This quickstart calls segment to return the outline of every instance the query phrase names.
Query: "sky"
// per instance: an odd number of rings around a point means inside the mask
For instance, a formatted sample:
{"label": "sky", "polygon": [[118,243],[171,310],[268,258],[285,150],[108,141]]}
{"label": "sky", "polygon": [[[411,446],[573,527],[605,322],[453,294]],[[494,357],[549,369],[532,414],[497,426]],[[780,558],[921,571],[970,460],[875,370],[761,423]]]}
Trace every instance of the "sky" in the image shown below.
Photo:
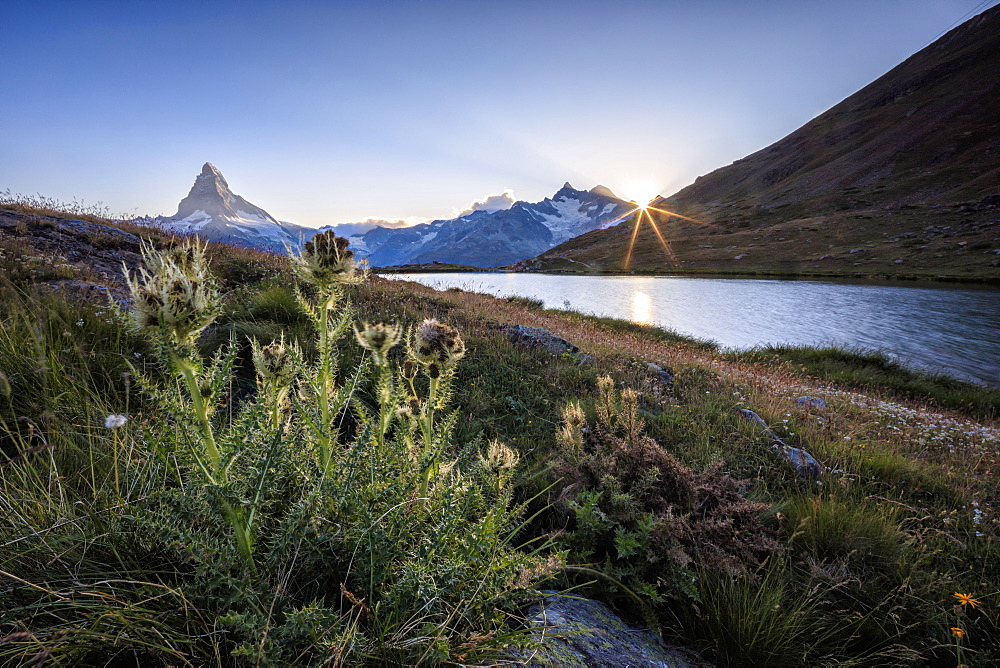
{"label": "sky", "polygon": [[1000,2],[973,0],[744,0],[492,1],[212,2],[0,0],[0,83],[0,190],[106,206],[113,214],[172,215],[206,161],[217,165],[234,191],[281,220],[312,226],[367,220],[450,218],[480,202],[544,199],[568,182],[580,190],[603,184],[630,200],[673,193],[702,175],[771,144],[891,69],[961,20]]}

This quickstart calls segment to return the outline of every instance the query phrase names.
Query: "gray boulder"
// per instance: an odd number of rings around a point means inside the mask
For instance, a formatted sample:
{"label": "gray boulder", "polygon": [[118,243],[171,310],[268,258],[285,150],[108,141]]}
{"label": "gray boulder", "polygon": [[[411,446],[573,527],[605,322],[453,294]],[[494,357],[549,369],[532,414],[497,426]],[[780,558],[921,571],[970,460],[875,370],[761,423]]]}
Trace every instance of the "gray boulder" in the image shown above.
{"label": "gray boulder", "polygon": [[528,611],[528,620],[533,630],[533,640],[538,643],[537,648],[513,651],[504,663],[537,668],[555,666],[562,668],[624,667],[690,668],[707,665],[682,650],[668,647],[651,631],[628,626],[603,603],[570,595],[561,595],[557,592],[545,591],[546,598]]}
{"label": "gray boulder", "polygon": [[579,347],[554,334],[546,329],[538,327],[530,327],[517,324],[507,328],[506,332],[507,336],[512,342],[526,347],[543,349],[553,354],[576,353],[580,351]]}
{"label": "gray boulder", "polygon": [[580,351],[579,347],[543,328],[537,327],[530,327],[518,324],[506,327],[506,335],[511,342],[527,348],[543,350],[554,355],[568,354],[577,360],[579,364],[592,362],[595,358]]}
{"label": "gray boulder", "polygon": [[775,439],[774,448],[779,451],[792,466],[798,476],[803,479],[808,480],[816,480],[822,472],[824,468],[810,453],[805,450],[786,444],[779,439]]}

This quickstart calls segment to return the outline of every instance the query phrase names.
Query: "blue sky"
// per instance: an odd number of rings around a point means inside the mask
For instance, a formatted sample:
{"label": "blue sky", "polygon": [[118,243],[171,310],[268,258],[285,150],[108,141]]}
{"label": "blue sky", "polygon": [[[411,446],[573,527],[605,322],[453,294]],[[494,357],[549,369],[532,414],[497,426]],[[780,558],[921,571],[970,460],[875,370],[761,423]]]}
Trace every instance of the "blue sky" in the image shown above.
{"label": "blue sky", "polygon": [[314,226],[372,218],[447,217],[475,200],[511,189],[517,198],[534,202],[552,194],[567,180],[580,189],[603,183],[627,197],[674,192],[701,175],[772,143],[903,61],[980,4],[979,12],[999,1],[951,0],[616,2],[294,2],[24,2],[4,2],[0,39],[0,76],[5,96],[0,108],[0,189],[103,204],[116,213],[172,214],[207,160],[222,170],[234,191],[283,220]]}

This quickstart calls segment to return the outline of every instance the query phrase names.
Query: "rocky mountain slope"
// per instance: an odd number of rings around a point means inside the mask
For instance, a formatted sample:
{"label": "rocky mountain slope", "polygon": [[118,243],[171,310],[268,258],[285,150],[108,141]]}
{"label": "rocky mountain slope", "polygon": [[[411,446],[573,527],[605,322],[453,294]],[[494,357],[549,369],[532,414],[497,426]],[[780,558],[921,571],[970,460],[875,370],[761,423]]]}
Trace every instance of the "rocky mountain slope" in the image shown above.
{"label": "rocky mountain slope", "polygon": [[266,211],[232,192],[222,174],[213,164],[206,162],[187,196],[180,201],[177,212],[174,216],[156,219],[155,223],[167,231],[186,234],[197,234],[206,239],[248,245],[282,253],[286,246],[296,247],[316,233],[315,229],[278,221]]}
{"label": "rocky mountain slope", "polygon": [[935,276],[1000,279],[1000,104],[1000,7],[986,11],[950,32],[869,85],[774,144],[703,177],[655,206],[701,220],[701,225],[656,214],[670,242],[673,258],[663,251],[649,224],[641,229],[629,267],[623,263],[632,230],[631,224],[571,241],[543,255],[533,266],[540,269],[588,269],[598,271],[670,271],[674,270]]}
{"label": "rocky mountain slope", "polygon": [[534,256],[558,244],[584,233],[616,224],[634,205],[620,199],[604,186],[598,186],[588,191],[577,190],[567,183],[551,197],[536,203],[516,202],[508,209],[493,211],[476,211],[452,220],[437,220],[430,223],[399,229],[376,228],[366,233],[355,245],[361,251],[368,254],[371,266],[384,266],[423,263],[435,261],[484,267],[503,265]]}

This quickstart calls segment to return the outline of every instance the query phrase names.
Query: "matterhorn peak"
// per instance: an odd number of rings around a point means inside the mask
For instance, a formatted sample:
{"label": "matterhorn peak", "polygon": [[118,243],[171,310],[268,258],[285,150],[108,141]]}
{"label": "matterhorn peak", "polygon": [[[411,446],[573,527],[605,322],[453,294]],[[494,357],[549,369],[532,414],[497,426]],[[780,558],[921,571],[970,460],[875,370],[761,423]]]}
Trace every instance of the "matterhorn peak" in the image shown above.
{"label": "matterhorn peak", "polygon": [[200,176],[216,176],[224,180],[220,171],[210,162],[204,163]]}
{"label": "matterhorn peak", "polygon": [[289,247],[296,248],[315,231],[289,223],[280,223],[264,210],[232,192],[220,170],[210,162],[206,162],[196,177],[188,195],[180,201],[176,215],[158,221],[163,228],[177,233],[196,234],[207,239],[252,245],[283,253]]}
{"label": "matterhorn peak", "polygon": [[232,192],[221,171],[210,162],[205,162],[188,195],[179,204],[177,213],[171,218],[175,220],[185,219],[197,214],[202,218],[230,219],[245,218],[256,218],[276,224],[276,220],[265,211]]}
{"label": "matterhorn peak", "polygon": [[563,186],[562,189],[565,189],[574,190],[574,189],[570,183],[570,182],[567,181]]}

